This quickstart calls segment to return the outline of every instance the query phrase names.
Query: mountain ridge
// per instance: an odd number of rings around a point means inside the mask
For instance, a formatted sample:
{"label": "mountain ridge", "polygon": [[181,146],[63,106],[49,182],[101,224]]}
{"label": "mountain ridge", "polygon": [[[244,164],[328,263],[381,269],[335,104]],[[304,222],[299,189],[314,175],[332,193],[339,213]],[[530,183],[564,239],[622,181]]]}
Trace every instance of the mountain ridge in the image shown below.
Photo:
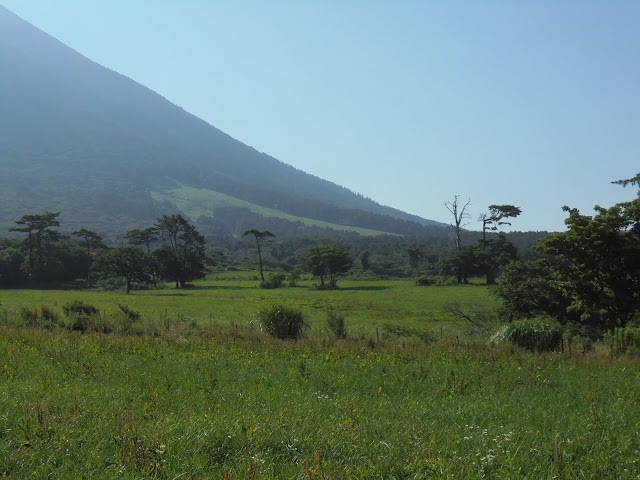
{"label": "mountain ridge", "polygon": [[152,197],[151,192],[171,188],[173,179],[193,187],[217,191],[266,208],[274,208],[285,213],[322,220],[342,218],[366,228],[375,223],[384,224],[377,216],[391,218],[383,230],[392,233],[421,230],[416,226],[408,229],[406,222],[422,226],[425,234],[443,225],[377,203],[334,183],[309,174],[244,144],[135,81],[89,59],[0,6],[0,97],[3,107],[0,112],[0,194],[0,227],[5,226],[26,212],[17,210],[17,202],[27,209],[67,209],[71,205],[83,213],[67,212],[78,225],[83,218],[122,223],[124,227],[141,225],[175,205],[159,202]]}

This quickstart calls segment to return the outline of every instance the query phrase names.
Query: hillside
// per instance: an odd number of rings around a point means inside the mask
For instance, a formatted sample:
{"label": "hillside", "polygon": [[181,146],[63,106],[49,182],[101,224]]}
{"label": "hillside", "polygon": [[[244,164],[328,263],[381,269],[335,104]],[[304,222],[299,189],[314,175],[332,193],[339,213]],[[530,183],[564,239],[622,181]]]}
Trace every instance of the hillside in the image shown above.
{"label": "hillside", "polygon": [[[227,208],[227,201],[217,205],[215,200],[229,197],[254,207],[249,210],[269,209],[271,217],[278,211],[284,221],[305,219],[338,226],[402,234],[442,234],[441,225],[379,204],[338,185],[308,174],[243,144],[132,80],[93,62],[0,6],[0,203],[0,231],[5,231],[20,215],[47,210],[61,211],[65,229],[87,227],[106,234],[146,225],[162,213],[181,211],[198,223],[201,216],[210,223],[215,220],[217,210]],[[185,206],[178,193],[185,187],[209,194],[207,208],[194,218],[192,206]]]}

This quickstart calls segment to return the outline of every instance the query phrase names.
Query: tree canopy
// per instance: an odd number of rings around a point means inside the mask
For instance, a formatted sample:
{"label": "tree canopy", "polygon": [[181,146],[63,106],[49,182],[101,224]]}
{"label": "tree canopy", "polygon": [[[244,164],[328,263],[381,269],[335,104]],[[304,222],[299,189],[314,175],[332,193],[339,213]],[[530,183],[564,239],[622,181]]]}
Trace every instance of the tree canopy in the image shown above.
{"label": "tree canopy", "polygon": [[104,278],[124,278],[126,282],[126,294],[130,293],[132,282],[148,283],[153,270],[154,259],[151,255],[134,246],[120,246],[111,250],[97,258],[94,264],[94,271],[100,276]]}
{"label": "tree canopy", "polygon": [[[592,333],[622,327],[637,319],[640,313],[640,191],[635,199],[606,208],[596,206],[594,216],[581,214],[577,208],[562,207],[568,214],[566,231],[552,234],[540,240],[535,249],[546,257],[528,266],[508,267],[506,276],[496,291],[503,299],[506,310],[511,310],[510,315],[529,315],[543,312],[561,319],[576,322]],[[640,184],[639,174],[632,178],[613,182],[624,186]]]}
{"label": "tree canopy", "polygon": [[318,277],[320,283],[319,288],[327,288],[326,280],[328,276],[328,288],[337,288],[337,280],[338,276],[345,273],[350,270],[353,265],[353,259],[346,249],[343,245],[321,245],[312,247],[306,250],[304,257],[304,263],[309,272]]}
{"label": "tree canopy", "polygon": [[155,227],[161,239],[161,247],[155,252],[165,278],[175,281],[177,287],[185,287],[188,281],[204,277],[206,260],[205,249],[205,238],[197,231],[195,227],[179,214],[164,215],[158,219]]}
{"label": "tree canopy", "polygon": [[497,231],[501,225],[511,225],[511,223],[503,220],[506,218],[515,218],[521,214],[521,208],[511,205],[489,205],[489,213],[484,213],[480,215],[478,221],[482,222],[482,235],[483,241],[486,241],[486,230]]}

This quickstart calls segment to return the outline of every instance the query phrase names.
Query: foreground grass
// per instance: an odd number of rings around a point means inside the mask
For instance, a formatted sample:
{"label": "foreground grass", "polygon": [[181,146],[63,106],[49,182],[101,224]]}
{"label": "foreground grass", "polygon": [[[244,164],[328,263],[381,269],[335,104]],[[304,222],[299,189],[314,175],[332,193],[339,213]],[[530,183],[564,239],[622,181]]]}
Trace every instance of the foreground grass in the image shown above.
{"label": "foreground grass", "polygon": [[46,331],[0,326],[0,475],[16,478],[386,478],[638,478],[640,455],[640,362],[631,358],[612,360],[605,355],[534,354],[486,347],[485,343],[425,343],[403,339],[374,342],[353,338],[339,341],[315,334],[300,342],[277,342],[248,327],[211,325],[168,334],[138,336],[70,333],[62,329]]}

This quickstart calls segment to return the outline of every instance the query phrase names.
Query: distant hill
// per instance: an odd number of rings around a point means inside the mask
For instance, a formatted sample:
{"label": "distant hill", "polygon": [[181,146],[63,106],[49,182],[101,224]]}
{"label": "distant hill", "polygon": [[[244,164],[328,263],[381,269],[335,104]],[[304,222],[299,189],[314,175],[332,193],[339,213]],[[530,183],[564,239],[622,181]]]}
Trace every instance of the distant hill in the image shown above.
{"label": "distant hill", "polygon": [[449,233],[443,225],[384,206],[333,183],[305,173],[240,142],[130,79],[95,63],[0,6],[0,237],[21,214],[62,210],[61,220],[66,230],[86,227],[112,238],[131,228],[147,226],[162,213],[181,212],[212,230],[234,233],[240,228],[262,228],[257,223],[272,224],[276,220],[289,229],[332,228],[367,234],[379,233],[444,235]]}

